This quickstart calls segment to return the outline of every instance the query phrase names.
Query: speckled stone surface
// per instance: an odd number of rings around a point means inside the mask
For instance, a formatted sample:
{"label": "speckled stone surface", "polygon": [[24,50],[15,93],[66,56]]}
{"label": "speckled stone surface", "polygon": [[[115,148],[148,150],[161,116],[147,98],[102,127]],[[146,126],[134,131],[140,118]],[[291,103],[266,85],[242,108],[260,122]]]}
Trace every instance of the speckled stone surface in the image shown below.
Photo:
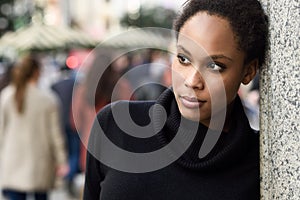
{"label": "speckled stone surface", "polygon": [[269,56],[267,64],[261,71],[261,118],[260,122],[261,138],[261,199],[266,200],[296,200],[300,199],[300,103],[300,7],[300,0],[260,0],[265,7],[270,19],[270,40],[271,42]]}

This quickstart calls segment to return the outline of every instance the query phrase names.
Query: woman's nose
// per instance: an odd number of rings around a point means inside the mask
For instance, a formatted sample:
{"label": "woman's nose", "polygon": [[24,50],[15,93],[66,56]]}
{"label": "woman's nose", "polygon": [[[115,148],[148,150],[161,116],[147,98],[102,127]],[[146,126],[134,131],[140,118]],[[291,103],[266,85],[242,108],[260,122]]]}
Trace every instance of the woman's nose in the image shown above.
{"label": "woman's nose", "polygon": [[204,89],[204,80],[202,76],[200,71],[194,68],[192,69],[191,69],[189,73],[188,73],[186,78],[184,82],[185,86],[190,88],[195,89],[201,90]]}

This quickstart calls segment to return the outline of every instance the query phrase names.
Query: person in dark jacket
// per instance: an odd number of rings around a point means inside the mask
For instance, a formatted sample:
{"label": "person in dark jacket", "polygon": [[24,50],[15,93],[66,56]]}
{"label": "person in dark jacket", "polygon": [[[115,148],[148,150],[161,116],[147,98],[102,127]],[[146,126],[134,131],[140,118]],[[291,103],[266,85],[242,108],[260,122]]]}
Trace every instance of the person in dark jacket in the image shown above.
{"label": "person in dark jacket", "polygon": [[80,151],[80,138],[76,130],[71,123],[71,119],[70,118],[72,114],[72,97],[73,89],[75,86],[75,75],[73,71],[66,70],[61,73],[65,76],[52,85],[51,88],[60,100],[61,106],[61,114],[62,118],[61,122],[62,124],[63,130],[65,134],[68,157],[68,161],[70,169],[66,177],[67,185],[67,189],[70,196],[76,196],[74,180],[77,174],[80,173],[79,159]]}
{"label": "person in dark jacket", "polygon": [[258,68],[264,64],[266,52],[268,45],[268,21],[260,3],[256,0],[188,0],[184,6],[182,12],[175,21],[176,41],[177,51],[172,66],[172,87],[168,89],[155,101],[120,101],[109,105],[102,109],[94,123],[91,133],[88,147],[84,195],[84,200],[135,200],[139,199],[172,200],[176,199],[185,200],[256,200],[260,199],[259,174],[259,134],[251,129],[240,99],[237,94],[241,83],[248,84],[254,77]]}

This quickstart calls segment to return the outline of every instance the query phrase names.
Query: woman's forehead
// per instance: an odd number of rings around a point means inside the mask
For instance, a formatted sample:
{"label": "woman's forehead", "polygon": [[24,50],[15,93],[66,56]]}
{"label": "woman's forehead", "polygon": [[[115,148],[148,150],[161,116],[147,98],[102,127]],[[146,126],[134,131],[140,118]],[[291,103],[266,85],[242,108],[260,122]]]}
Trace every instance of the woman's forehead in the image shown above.
{"label": "woman's forehead", "polygon": [[182,47],[192,53],[196,51],[198,55],[202,53],[211,54],[213,55],[226,54],[229,58],[238,53],[238,44],[234,34],[229,23],[226,19],[219,17],[215,15],[210,15],[204,12],[201,12],[196,15],[190,18],[184,25],[180,31],[178,37],[177,46]]}

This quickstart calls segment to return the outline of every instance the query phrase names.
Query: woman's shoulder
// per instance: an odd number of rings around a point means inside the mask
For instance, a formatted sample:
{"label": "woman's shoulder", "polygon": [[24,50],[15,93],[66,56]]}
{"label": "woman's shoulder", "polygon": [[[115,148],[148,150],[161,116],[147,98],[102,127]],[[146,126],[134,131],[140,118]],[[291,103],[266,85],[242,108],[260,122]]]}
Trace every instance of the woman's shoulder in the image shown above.
{"label": "woman's shoulder", "polygon": [[59,100],[55,94],[54,92],[49,89],[43,89],[36,87],[31,87],[31,91],[29,95],[32,95],[34,97],[44,105],[55,106],[59,105]]}
{"label": "woman's shoulder", "polygon": [[15,87],[11,84],[2,89],[1,93],[0,93],[2,97],[5,97],[13,95],[15,91]]}
{"label": "woman's shoulder", "polygon": [[112,125],[119,125],[119,122],[132,124],[130,123],[132,123],[140,125],[144,125],[148,124],[150,119],[149,116],[149,112],[151,112],[151,108],[155,103],[155,101],[133,101],[121,100],[109,104],[104,107],[98,112],[97,116],[98,122],[104,126],[105,127]]}
{"label": "woman's shoulder", "polygon": [[15,88],[13,85],[9,85],[7,86],[3,89],[2,90],[0,94],[0,99],[1,107],[4,108],[8,106],[9,104],[10,106],[12,101],[13,102],[12,98],[13,99],[14,98]]}
{"label": "woman's shoulder", "polygon": [[98,119],[101,119],[109,117],[116,118],[129,118],[127,117],[135,118],[139,118],[145,115],[149,116],[149,111],[151,107],[155,104],[155,101],[136,101],[121,100],[114,102],[107,105],[101,109],[97,115]]}

